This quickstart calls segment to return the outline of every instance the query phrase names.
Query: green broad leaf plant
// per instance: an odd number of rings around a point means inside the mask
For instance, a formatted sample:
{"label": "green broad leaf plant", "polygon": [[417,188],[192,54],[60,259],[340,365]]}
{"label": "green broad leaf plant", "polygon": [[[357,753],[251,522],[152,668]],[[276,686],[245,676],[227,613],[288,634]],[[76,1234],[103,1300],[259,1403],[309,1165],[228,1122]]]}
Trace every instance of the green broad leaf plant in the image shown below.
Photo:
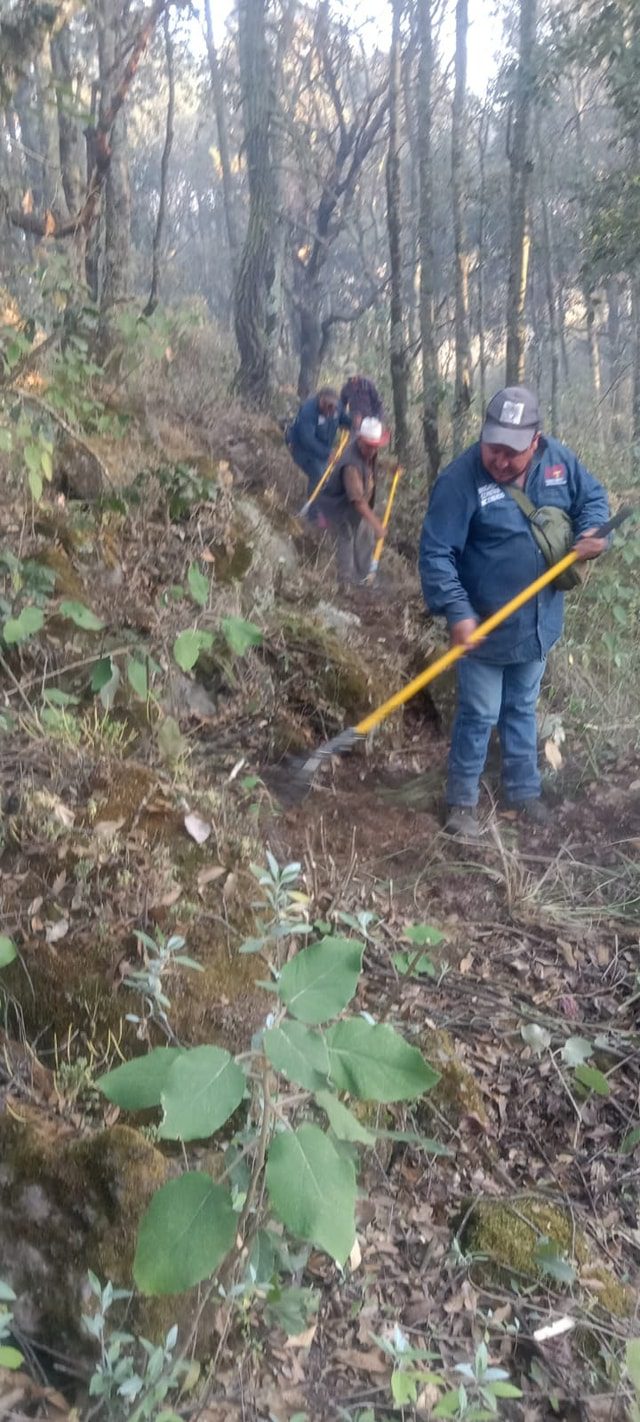
{"label": "green broad leaf plant", "polygon": [[[362,1112],[358,1104],[414,1101],[434,1087],[439,1075],[391,1024],[376,1022],[352,1008],[360,980],[365,944],[354,937],[335,936],[310,927],[304,914],[292,919],[292,906],[304,908],[308,900],[294,886],[301,873],[299,864],[281,868],[269,853],[266,872],[254,867],[269,914],[268,931],[260,941],[264,957],[268,951],[274,1006],[263,1029],[254,1037],[250,1051],[236,1058],[217,1045],[157,1047],[103,1075],[96,1084],[108,1100],[126,1111],[159,1111],[158,1138],[180,1145],[186,1170],[156,1191],[141,1222],[133,1269],[136,1285],[148,1295],[177,1293],[218,1275],[232,1253],[246,1270],[245,1287],[259,1291],[269,1309],[300,1314],[301,1301],[279,1284],[283,1251],[317,1247],[343,1268],[355,1244],[358,1152],[376,1141],[375,1110]],[[188,1143],[205,1142],[220,1131],[219,1166],[212,1171],[192,1167]],[[303,947],[305,931],[321,935]],[[279,963],[286,939],[287,963]]]}

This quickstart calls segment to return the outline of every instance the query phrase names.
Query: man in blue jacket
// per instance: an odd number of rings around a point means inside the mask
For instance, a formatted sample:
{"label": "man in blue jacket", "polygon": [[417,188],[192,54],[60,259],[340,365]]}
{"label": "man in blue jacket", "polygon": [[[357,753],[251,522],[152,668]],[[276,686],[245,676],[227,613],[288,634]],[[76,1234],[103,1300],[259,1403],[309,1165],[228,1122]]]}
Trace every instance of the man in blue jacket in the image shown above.
{"label": "man in blue jacket", "polygon": [[[508,387],[498,392],[489,403],[479,440],[442,471],[433,488],[423,528],[420,549],[420,572],[425,603],[432,614],[446,616],[452,645],[467,645],[475,627],[546,570],[546,561],[531,532],[530,521],[509,491],[509,485],[522,490],[535,507],[554,505],[570,515],[580,560],[592,559],[603,553],[608,541],[593,536],[594,530],[609,518],[606,492],[567,446],[541,432],[537,397],[525,387]],[[480,834],[476,806],[492,728],[497,725],[501,744],[503,788],[506,802],[534,823],[543,824],[549,815],[541,800],[541,782],[537,759],[536,705],[547,654],[562,632],[564,595],[551,584],[458,662],[458,702],[449,755],[446,829],[471,839]]]}
{"label": "man in blue jacket", "polygon": [[350,417],[343,411],[337,391],[331,387],[325,386],[303,403],[287,432],[286,439],[295,463],[307,475],[309,497],[319,481],[328,463],[338,426],[350,427]]}

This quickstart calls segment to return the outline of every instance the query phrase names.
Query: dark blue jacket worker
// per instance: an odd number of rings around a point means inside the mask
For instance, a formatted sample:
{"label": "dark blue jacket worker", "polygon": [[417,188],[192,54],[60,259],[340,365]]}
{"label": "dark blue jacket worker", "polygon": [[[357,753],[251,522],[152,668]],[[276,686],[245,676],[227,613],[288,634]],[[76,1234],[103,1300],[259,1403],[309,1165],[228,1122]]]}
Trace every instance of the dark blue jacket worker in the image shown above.
{"label": "dark blue jacket worker", "polygon": [[350,417],[343,411],[337,391],[330,387],[322,387],[318,392],[303,403],[287,432],[287,442],[294,461],[308,478],[308,498],[326,469],[339,425],[350,427]]}
{"label": "dark blue jacket worker", "polygon": [[[536,507],[554,505],[570,515],[581,559],[595,558],[607,547],[607,540],[591,536],[608,517],[607,493],[567,446],[541,432],[537,397],[525,387],[506,387],[491,399],[479,440],[444,469],[434,485],[422,531],[420,550],[420,573],[425,601],[430,612],[447,618],[452,645],[466,645],[474,628],[547,569],[546,561],[531,531],[528,518],[508,491],[509,484],[521,489]],[[491,730],[497,724],[501,744],[503,789],[507,803],[540,825],[549,818],[542,801],[537,755],[536,704],[548,652],[561,635],[565,596],[551,585],[530,601],[458,662],[458,703],[449,756],[446,829],[472,838],[480,834],[476,810]]]}

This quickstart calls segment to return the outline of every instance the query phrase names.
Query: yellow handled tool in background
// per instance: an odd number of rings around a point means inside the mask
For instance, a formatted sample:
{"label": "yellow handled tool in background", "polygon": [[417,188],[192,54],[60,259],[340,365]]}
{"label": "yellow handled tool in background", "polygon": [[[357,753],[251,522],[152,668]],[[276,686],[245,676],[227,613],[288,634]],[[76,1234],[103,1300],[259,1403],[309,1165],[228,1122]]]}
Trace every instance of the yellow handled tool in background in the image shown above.
{"label": "yellow handled tool in background", "polygon": [[[386,530],[389,523],[391,511],[397,488],[402,473],[402,469],[399,465],[395,471],[389,493],[382,521],[383,526]],[[384,538],[380,537],[375,546],[368,574],[365,580],[367,584],[372,584],[375,580],[384,543]]]}
{"label": "yellow handled tool in background", "polygon": [[[302,795],[310,788],[316,771],[330,757],[348,752],[359,742],[365,739],[368,733],[466,654],[470,647],[480,642],[509,617],[550,584],[579,559],[575,548],[479,625],[470,636],[468,644],[453,646],[403,688],[370,713],[354,726],[346,729],[330,740],[322,744],[305,759],[297,764],[290,761],[287,766],[287,799]],[[597,537],[605,537],[634,512],[631,508],[624,508],[593,533]]]}
{"label": "yellow handled tool in background", "polygon": [[340,457],[346,446],[349,436],[350,431],[346,429],[342,433],[338,443],[321,478],[309,498],[301,508],[298,516],[302,518],[307,516],[309,510],[320,493],[334,469]]}

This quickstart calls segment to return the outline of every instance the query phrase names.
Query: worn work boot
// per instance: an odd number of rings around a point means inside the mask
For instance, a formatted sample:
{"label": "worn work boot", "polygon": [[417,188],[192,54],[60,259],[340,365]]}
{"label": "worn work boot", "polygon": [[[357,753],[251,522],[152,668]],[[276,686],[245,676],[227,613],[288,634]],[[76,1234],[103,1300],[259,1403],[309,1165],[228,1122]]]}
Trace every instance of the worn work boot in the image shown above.
{"label": "worn work boot", "polygon": [[475,840],[481,837],[482,833],[475,807],[449,805],[444,826],[445,832],[453,836],[470,840]]}
{"label": "worn work boot", "polygon": [[551,824],[552,816],[549,809],[541,798],[530,798],[521,802],[510,803],[509,808],[517,812],[523,820],[536,827],[545,828]]}

